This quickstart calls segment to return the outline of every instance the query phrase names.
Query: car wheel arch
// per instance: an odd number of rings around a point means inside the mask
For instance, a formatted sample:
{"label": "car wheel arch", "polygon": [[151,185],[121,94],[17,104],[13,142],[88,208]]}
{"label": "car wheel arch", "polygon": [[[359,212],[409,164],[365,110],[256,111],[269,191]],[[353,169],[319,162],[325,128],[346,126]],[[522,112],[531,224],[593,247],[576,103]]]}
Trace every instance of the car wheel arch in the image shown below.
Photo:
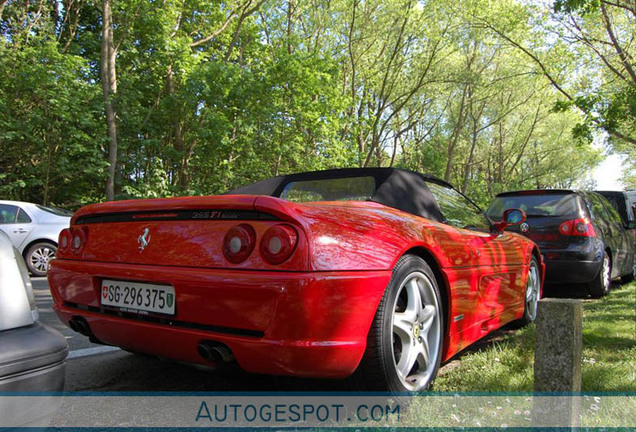
{"label": "car wheel arch", "polygon": [[[22,253],[25,263],[30,274],[34,277],[45,277],[47,272],[49,259],[55,257],[58,246],[56,242],[54,242],[48,239],[41,239],[29,243]],[[44,248],[49,248],[53,253],[47,253],[47,257],[45,259],[40,253],[38,257],[34,253]]]}
{"label": "car wheel arch", "polygon": [[26,258],[26,254],[30,248],[34,245],[38,243],[48,243],[57,248],[58,246],[57,242],[51,240],[46,238],[41,238],[30,241],[23,249],[22,252],[23,258],[27,259]]}
{"label": "car wheel arch", "polygon": [[606,246],[604,250],[608,255],[609,256],[610,266],[611,271],[610,272],[610,280],[613,280],[612,273],[613,272],[615,271],[614,264],[614,260],[612,251],[610,247],[608,246]]}
{"label": "car wheel arch", "polygon": [[[448,322],[448,306],[450,302],[449,287],[447,280],[444,276],[438,263],[431,251],[424,247],[415,246],[405,251],[397,257],[392,269],[393,274],[392,279],[384,289],[382,299],[377,305],[374,319],[367,334],[367,342],[364,353],[353,374],[350,378],[352,385],[356,388],[362,388],[373,391],[386,391],[376,387],[378,375],[378,363],[382,362],[382,379],[390,380],[386,374],[386,358],[377,351],[383,344],[378,339],[378,334],[373,332],[378,330],[376,319],[384,300],[391,295],[390,291],[394,277],[405,269],[400,266],[403,261],[420,262],[421,270],[425,275],[428,271],[428,277],[432,279],[433,286],[437,285],[436,290],[441,303],[440,308],[445,319],[440,323],[443,331],[440,336],[440,343],[438,355],[438,365],[435,370],[434,376],[439,367],[439,361],[443,362],[447,358],[449,329]],[[401,281],[401,277],[395,280]],[[406,390],[398,390],[401,392]]]}
{"label": "car wheel arch", "polygon": [[448,347],[448,334],[450,327],[450,314],[452,297],[450,291],[450,286],[446,278],[441,270],[441,267],[432,252],[428,249],[422,246],[417,246],[408,250],[396,259],[396,264],[402,256],[409,255],[417,256],[425,261],[431,269],[434,275],[440,291],[442,303],[442,307],[446,316],[446,323],[444,323],[444,328],[442,354],[442,358],[446,358]]}
{"label": "car wheel arch", "polygon": [[[534,246],[532,250],[531,255],[535,257],[536,258],[538,263],[542,263],[543,261],[542,257],[540,253],[540,252],[536,246]],[[541,279],[541,291],[543,291],[543,283],[545,279],[545,271],[542,265],[539,265],[539,272]]]}

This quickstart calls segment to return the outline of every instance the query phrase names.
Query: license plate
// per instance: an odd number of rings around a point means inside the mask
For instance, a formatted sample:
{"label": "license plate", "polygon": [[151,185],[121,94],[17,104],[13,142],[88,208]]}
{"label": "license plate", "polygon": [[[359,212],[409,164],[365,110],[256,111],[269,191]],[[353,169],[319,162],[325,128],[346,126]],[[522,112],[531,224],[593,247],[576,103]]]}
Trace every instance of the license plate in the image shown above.
{"label": "license plate", "polygon": [[160,285],[126,281],[103,280],[101,286],[101,304],[104,306],[111,306],[123,309],[123,310],[138,313],[151,312],[169,315],[175,315],[176,299],[174,287],[169,285]]}

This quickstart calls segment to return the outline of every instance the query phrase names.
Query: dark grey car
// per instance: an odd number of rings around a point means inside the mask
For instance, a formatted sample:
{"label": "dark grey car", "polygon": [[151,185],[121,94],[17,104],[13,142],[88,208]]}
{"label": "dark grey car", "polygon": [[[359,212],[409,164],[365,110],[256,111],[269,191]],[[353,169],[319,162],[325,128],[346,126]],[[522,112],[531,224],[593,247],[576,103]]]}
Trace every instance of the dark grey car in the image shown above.
{"label": "dark grey car", "polygon": [[527,218],[525,223],[510,229],[531,238],[540,248],[546,264],[546,283],[573,283],[586,284],[589,292],[593,297],[601,297],[609,292],[612,279],[620,278],[624,281],[633,280],[635,268],[635,244],[633,235],[625,226],[618,213],[604,197],[592,191],[562,190],[531,190],[503,193],[496,196],[486,213],[494,220],[500,219],[504,210],[508,208],[520,208],[526,212]]}

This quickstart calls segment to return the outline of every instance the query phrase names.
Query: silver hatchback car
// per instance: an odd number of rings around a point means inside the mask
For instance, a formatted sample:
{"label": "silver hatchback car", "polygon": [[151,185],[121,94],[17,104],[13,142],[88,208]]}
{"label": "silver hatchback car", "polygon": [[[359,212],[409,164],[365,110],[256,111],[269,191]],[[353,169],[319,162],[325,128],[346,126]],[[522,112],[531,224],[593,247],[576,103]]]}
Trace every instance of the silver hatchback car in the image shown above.
{"label": "silver hatchback car", "polygon": [[65,210],[25,202],[0,200],[0,230],[7,234],[13,245],[22,255],[31,274],[35,276],[45,276],[49,260],[55,256],[57,249],[57,244],[60,231],[69,226],[72,213]]}
{"label": "silver hatchback car", "polygon": [[[64,390],[65,374],[65,361],[68,351],[66,340],[59,332],[38,322],[39,315],[31,282],[23,257],[12,245],[7,235],[0,231],[0,393],[12,392],[60,392]],[[54,414],[60,404],[60,398],[5,398],[0,404],[0,429],[22,426],[46,426],[49,418]]]}
{"label": "silver hatchback car", "polygon": [[58,332],[38,322],[39,314],[35,304],[33,289],[23,258],[11,244],[7,236],[0,231],[0,392],[13,391],[62,391],[64,382],[64,361],[67,355],[67,346],[65,338]]}

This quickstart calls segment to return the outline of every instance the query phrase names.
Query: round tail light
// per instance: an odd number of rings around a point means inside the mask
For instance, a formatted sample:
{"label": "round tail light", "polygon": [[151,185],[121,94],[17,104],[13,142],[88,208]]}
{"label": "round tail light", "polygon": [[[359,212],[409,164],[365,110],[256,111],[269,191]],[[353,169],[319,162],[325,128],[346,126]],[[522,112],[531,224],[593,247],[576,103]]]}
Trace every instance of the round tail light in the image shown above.
{"label": "round tail light", "polygon": [[264,259],[271,264],[280,264],[289,258],[293,252],[297,243],[298,235],[295,229],[288,225],[276,225],[267,230],[261,240],[260,245],[260,252]]}
{"label": "round tail light", "polygon": [[84,229],[72,229],[70,232],[71,235],[70,238],[71,243],[70,244],[72,250],[74,254],[79,254],[86,242],[86,233]]}
{"label": "round tail light", "polygon": [[572,221],[566,221],[562,223],[561,223],[559,227],[560,232],[564,235],[568,235],[571,233],[572,229]]}
{"label": "round tail light", "polygon": [[247,224],[241,224],[232,228],[226,233],[223,244],[223,252],[226,259],[230,262],[236,264],[240,263],[246,260],[252,252],[255,246],[256,240],[256,234],[254,228]]}
{"label": "round tail light", "polygon": [[58,243],[58,247],[61,252],[65,252],[66,251],[70,248],[71,242],[71,234],[69,229],[63,229],[60,233]]}

